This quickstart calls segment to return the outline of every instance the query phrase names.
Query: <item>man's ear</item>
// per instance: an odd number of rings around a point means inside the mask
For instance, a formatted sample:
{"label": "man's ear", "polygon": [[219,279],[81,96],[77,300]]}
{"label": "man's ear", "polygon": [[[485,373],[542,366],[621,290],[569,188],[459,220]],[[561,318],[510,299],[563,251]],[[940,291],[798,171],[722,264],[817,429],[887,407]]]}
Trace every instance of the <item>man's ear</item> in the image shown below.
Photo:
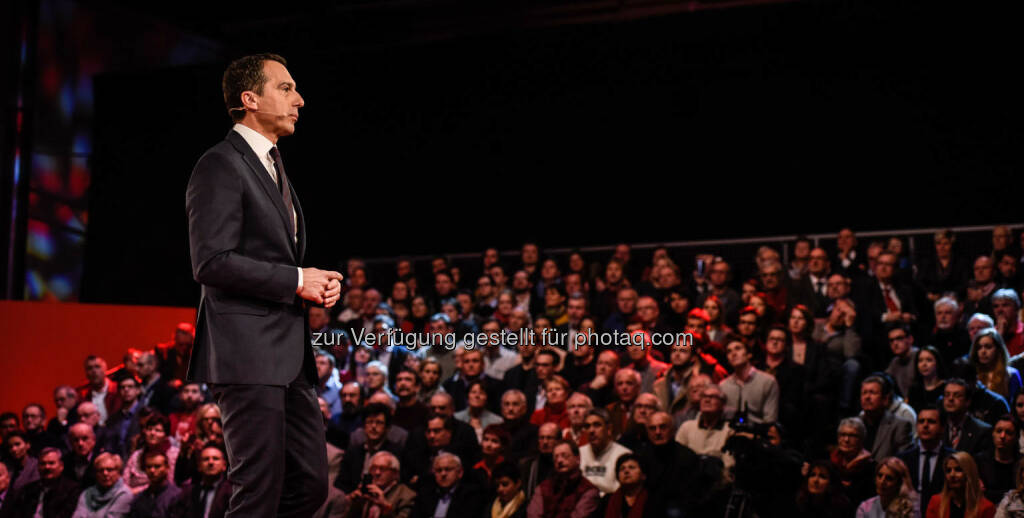
{"label": "man's ear", "polygon": [[251,91],[246,91],[241,94],[242,104],[245,109],[254,111],[258,110],[258,95]]}

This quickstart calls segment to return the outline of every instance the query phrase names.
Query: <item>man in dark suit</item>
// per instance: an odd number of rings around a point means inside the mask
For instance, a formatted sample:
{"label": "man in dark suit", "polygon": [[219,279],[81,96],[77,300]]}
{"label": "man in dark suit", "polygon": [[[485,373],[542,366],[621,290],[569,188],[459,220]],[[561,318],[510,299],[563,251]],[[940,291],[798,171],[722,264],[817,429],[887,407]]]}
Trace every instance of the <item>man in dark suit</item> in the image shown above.
{"label": "man in dark suit", "polygon": [[865,443],[865,448],[871,452],[874,459],[878,462],[903,450],[910,446],[913,433],[913,423],[890,412],[888,408],[892,401],[893,393],[893,385],[885,377],[878,375],[873,375],[866,378],[861,385],[861,410],[860,417],[866,425],[868,433],[867,437],[874,440]]}
{"label": "man in dark suit", "polygon": [[278,138],[292,134],[303,102],[282,58],[271,53],[240,58],[229,65],[222,81],[225,104],[235,124],[225,139],[204,154],[194,168],[186,195],[193,277],[203,285],[188,379],[211,384],[214,398],[222,410],[223,427],[234,486],[228,517],[310,516],[323,503],[327,493],[324,426],[314,389],[316,374],[303,300],[329,307],[339,300],[341,273],[302,267],[307,238],[301,206],[291,187],[277,144]]}
{"label": "man in dark suit", "polygon": [[946,381],[942,402],[944,412],[946,432],[944,436],[944,441],[947,446],[957,451],[965,451],[974,455],[992,448],[992,426],[969,414],[969,410],[973,387],[967,382],[961,379],[954,378]]}
{"label": "man in dark suit", "polygon": [[941,491],[944,483],[943,464],[946,458],[955,451],[942,444],[944,429],[939,409],[936,405],[932,404],[919,409],[916,426],[918,438],[918,443],[913,447],[902,452],[897,455],[908,467],[914,487],[921,496],[921,502],[929,501],[931,496]]}
{"label": "man in dark suit", "polygon": [[499,413],[501,408],[500,400],[504,390],[504,385],[502,381],[492,378],[484,373],[484,352],[479,349],[466,350],[461,359],[458,375],[448,379],[442,385],[445,391],[452,396],[455,410],[460,411],[466,408],[468,404],[468,398],[469,386],[473,381],[480,380],[487,395],[487,409],[495,413]]}
{"label": "man in dark suit", "polygon": [[[56,517],[71,516],[74,512],[82,488],[74,481],[62,476],[64,467],[59,450],[53,447],[44,449],[39,457],[39,479],[24,486],[21,490],[9,495],[11,501],[3,507],[5,518],[34,518],[35,516]],[[36,514],[38,509],[41,514]]]}
{"label": "man in dark suit", "polygon": [[482,515],[487,505],[486,492],[474,484],[463,479],[464,471],[459,457],[447,452],[438,454],[433,460],[431,481],[418,493],[413,513],[413,518],[447,517],[462,516],[469,517]]}
{"label": "man in dark suit", "polygon": [[[238,486],[224,476],[227,468],[223,452],[218,446],[207,446],[200,452],[199,463],[199,471],[201,475],[200,480],[185,482],[178,497],[169,510],[169,515],[174,518],[223,518],[229,514],[229,500],[233,501],[235,497],[232,493],[232,488]],[[314,510],[303,516],[310,516]]]}
{"label": "man in dark suit", "polygon": [[873,359],[876,367],[887,365],[892,353],[889,350],[886,330],[889,325],[897,323],[913,325],[917,317],[912,290],[907,286],[899,284],[894,274],[898,258],[890,252],[882,252],[877,258],[874,268],[874,277],[864,277],[855,288],[855,298],[861,326],[861,336],[868,341],[866,351]]}

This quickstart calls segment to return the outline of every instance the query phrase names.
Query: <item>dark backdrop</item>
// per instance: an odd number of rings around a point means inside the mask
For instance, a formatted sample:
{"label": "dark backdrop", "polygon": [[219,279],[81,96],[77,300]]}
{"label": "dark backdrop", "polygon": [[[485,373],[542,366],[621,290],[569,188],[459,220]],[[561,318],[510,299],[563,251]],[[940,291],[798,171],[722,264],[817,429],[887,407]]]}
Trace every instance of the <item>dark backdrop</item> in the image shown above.
{"label": "dark backdrop", "polygon": [[[835,231],[841,225],[872,229],[995,223],[1020,219],[1021,84],[1011,27],[1019,8],[981,2],[968,11],[939,3],[893,1],[805,3],[666,16],[630,22],[514,31],[397,48],[338,51],[327,45],[329,33],[316,38],[268,33],[228,43],[235,55],[268,49],[284,53],[306,102],[296,135],[281,141],[282,152],[305,211],[310,231],[309,264],[330,266],[347,257],[475,251],[489,245],[515,249],[526,238],[539,239],[543,247]],[[96,81],[96,148],[82,300],[86,301],[191,305],[198,299],[188,262],[184,191],[193,162],[230,128],[218,88],[224,62],[208,66],[101,77]]]}

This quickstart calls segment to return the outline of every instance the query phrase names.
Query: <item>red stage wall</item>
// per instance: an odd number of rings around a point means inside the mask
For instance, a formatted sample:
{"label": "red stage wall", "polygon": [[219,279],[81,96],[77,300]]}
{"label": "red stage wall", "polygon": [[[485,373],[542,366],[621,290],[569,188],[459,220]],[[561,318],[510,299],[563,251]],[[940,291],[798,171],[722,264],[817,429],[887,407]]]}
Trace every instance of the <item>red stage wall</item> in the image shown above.
{"label": "red stage wall", "polygon": [[177,322],[195,322],[195,309],[189,308],[38,302],[18,302],[0,301],[0,371],[4,376],[0,391],[0,411],[14,411],[20,416],[22,408],[31,401],[45,405],[48,420],[54,413],[52,390],[60,384],[80,385],[85,382],[83,366],[84,358],[91,353],[103,357],[111,368],[122,363],[122,356],[128,347],[150,349],[157,343],[172,340]]}

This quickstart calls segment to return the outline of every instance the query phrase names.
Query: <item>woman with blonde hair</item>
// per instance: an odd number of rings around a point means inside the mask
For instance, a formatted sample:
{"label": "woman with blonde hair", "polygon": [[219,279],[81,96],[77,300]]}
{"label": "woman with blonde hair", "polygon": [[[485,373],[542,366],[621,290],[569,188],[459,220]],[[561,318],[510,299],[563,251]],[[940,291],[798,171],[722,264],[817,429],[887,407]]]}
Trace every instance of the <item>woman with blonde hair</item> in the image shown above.
{"label": "woman with blonde hair", "polygon": [[856,518],[916,518],[920,516],[920,504],[918,495],[914,490],[908,469],[902,460],[895,457],[889,457],[882,460],[878,465],[875,471],[875,483],[877,495],[861,503],[856,512]]}
{"label": "woman with blonde hair", "polygon": [[969,453],[958,451],[946,458],[943,464],[945,479],[944,487],[940,493],[933,495],[927,507],[926,518],[952,518],[956,517],[971,518],[993,518],[996,511],[995,505],[984,497],[976,464]]}
{"label": "woman with blonde hair", "polygon": [[1009,366],[1009,355],[1002,337],[993,327],[979,332],[974,338],[969,355],[969,362],[976,372],[978,380],[991,390],[1001,395],[1008,401],[1013,401],[1015,396],[1021,390],[1021,378],[1017,369]]}
{"label": "woman with blonde hair", "polygon": [[998,518],[1020,518],[1024,517],[1024,459],[1021,459],[1016,466],[1015,473],[1016,489],[1007,492],[999,504],[995,516]]}

